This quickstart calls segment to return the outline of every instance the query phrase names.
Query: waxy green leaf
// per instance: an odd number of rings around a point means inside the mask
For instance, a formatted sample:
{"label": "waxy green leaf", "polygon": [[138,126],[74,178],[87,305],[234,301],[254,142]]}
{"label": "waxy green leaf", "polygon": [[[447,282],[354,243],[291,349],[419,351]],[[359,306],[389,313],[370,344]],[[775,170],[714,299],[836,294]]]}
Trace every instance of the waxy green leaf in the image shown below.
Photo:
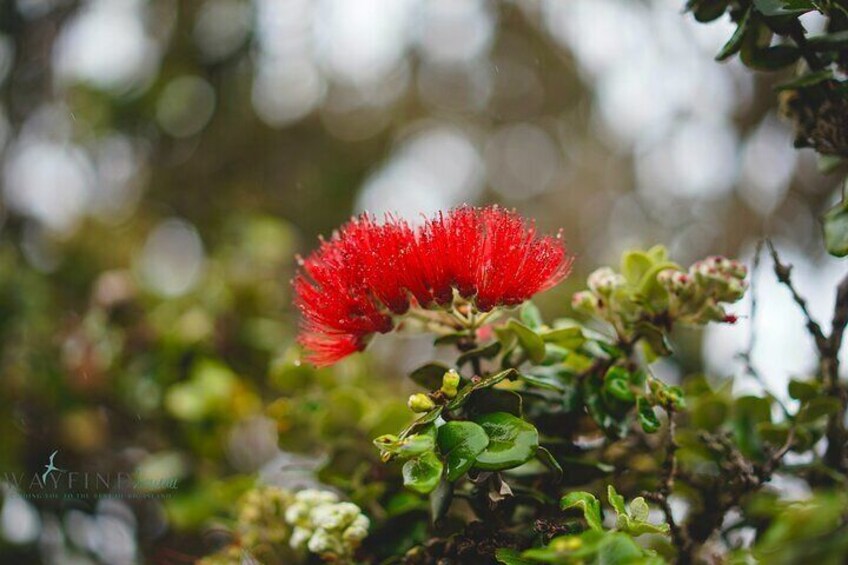
{"label": "waxy green leaf", "polygon": [[527,355],[530,360],[534,363],[539,363],[545,358],[545,348],[543,339],[532,329],[512,318],[507,324],[507,328],[511,330],[516,336],[520,345]]}
{"label": "waxy green leaf", "polygon": [[534,426],[526,421],[504,412],[497,412],[480,416],[474,421],[482,427],[489,439],[489,443],[486,449],[477,456],[475,467],[485,470],[493,471],[514,468],[526,462],[535,456],[539,443],[538,432]]}
{"label": "waxy green leaf", "polygon": [[443,463],[439,459],[434,452],[428,452],[417,458],[407,461],[402,468],[403,481],[405,486],[419,493],[426,494],[434,490],[439,483],[444,467]]}
{"label": "waxy green leaf", "polygon": [[438,433],[438,445],[446,464],[446,477],[448,481],[456,481],[473,466],[478,455],[484,451],[489,443],[489,439],[481,425],[468,421],[451,421],[440,427]]}
{"label": "waxy green leaf", "polygon": [[581,510],[589,528],[593,530],[602,531],[603,529],[602,523],[603,519],[601,507],[600,503],[596,497],[590,493],[581,491],[569,493],[562,497],[560,504],[561,509],[565,510],[576,508]]}

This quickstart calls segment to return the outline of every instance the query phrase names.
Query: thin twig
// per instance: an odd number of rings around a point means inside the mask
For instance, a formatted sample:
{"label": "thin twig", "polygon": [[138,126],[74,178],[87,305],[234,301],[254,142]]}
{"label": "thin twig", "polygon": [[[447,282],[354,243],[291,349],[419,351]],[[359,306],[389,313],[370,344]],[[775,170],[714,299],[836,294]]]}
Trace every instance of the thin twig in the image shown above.
{"label": "thin twig", "polygon": [[823,378],[828,394],[838,399],[841,407],[829,417],[826,434],[828,441],[828,447],[825,456],[826,463],[835,469],[843,472],[848,466],[846,459],[846,449],[848,442],[848,434],[845,427],[845,417],[848,410],[848,390],[839,382],[839,355],[848,319],[848,274],[837,287],[837,291],[831,330],[826,354],[822,353],[821,363]]}
{"label": "thin twig", "polygon": [[848,465],[846,461],[846,453],[848,437],[845,426],[845,417],[848,410],[848,391],[839,381],[839,355],[848,321],[848,275],[838,284],[830,335],[825,336],[819,324],[813,319],[808,310],[806,301],[793,286],[791,279],[792,266],[782,263],[772,242],[767,240],[774,263],[774,270],[778,280],[790,290],[794,300],[799,306],[807,321],[807,329],[813,337],[818,351],[820,367],[819,371],[820,379],[824,383],[826,393],[839,401],[840,407],[835,414],[829,416],[826,434],[827,440],[827,448],[824,458],[826,464],[839,471],[844,471]]}
{"label": "thin twig", "polygon": [[765,463],[760,468],[759,473],[760,481],[764,482],[768,481],[775,470],[779,465],[783,458],[791,448],[795,438],[795,427],[791,426],[788,431],[787,438],[784,443],[779,449],[772,453]]}
{"label": "thin twig", "polygon": [[756,340],[757,334],[755,328],[755,323],[757,312],[757,294],[755,291],[755,284],[760,268],[762,251],[764,244],[764,240],[760,239],[756,245],[749,280],[749,293],[751,297],[751,309],[750,311],[748,345],[744,357],[747,363],[747,368],[750,373],[755,376],[759,376],[758,372],[752,367],[752,357],[756,344]]}
{"label": "thin twig", "polygon": [[814,339],[819,352],[827,350],[827,340],[819,324],[813,318],[808,308],[806,299],[801,296],[794,286],[791,277],[792,265],[782,263],[776,249],[770,240],[766,240],[772,258],[774,263],[774,270],[779,282],[789,289],[794,300],[801,310],[805,317],[806,321],[806,327]]}
{"label": "thin twig", "polygon": [[837,358],[842,345],[844,333],[848,324],[848,275],[838,284],[830,338],[830,354]]}
{"label": "thin twig", "polygon": [[658,491],[654,493],[644,493],[645,497],[659,504],[665,515],[666,520],[669,526],[674,544],[678,549],[680,562],[687,562],[691,556],[692,543],[687,533],[676,521],[673,515],[670,503],[670,497],[673,490],[677,474],[677,463],[676,454],[679,447],[675,437],[676,428],[675,413],[674,408],[667,408],[668,422],[668,434],[666,440],[666,452],[663,464],[663,474]]}
{"label": "thin twig", "polygon": [[745,372],[755,380],[763,389],[779,406],[788,420],[792,416],[785,404],[775,395],[770,392],[770,388],[763,377],[753,364],[753,353],[755,349],[757,341],[757,334],[755,325],[758,308],[758,302],[755,284],[760,269],[761,263],[762,251],[766,241],[762,239],[757,242],[755,249],[753,260],[749,278],[749,294],[751,298],[751,305],[749,321],[748,344],[745,351],[739,353],[738,357],[744,362],[744,366]]}

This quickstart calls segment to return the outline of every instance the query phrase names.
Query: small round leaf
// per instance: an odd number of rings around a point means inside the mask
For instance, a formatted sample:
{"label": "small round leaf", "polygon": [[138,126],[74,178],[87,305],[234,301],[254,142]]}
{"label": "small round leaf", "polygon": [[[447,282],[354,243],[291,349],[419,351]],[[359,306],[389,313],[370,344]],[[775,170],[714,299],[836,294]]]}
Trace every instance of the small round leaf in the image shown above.
{"label": "small round leaf", "polygon": [[517,467],[534,457],[539,444],[538,432],[532,424],[505,412],[496,412],[484,415],[476,419],[476,423],[481,426],[489,438],[489,443],[487,447],[477,458],[475,467],[485,470],[502,470]]}

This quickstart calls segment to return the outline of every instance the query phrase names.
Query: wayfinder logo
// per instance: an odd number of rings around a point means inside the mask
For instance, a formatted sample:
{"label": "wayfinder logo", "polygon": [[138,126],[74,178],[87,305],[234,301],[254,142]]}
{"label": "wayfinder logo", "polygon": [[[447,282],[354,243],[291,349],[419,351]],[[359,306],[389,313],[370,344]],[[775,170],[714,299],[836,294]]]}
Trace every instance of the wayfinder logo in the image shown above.
{"label": "wayfinder logo", "polygon": [[47,478],[51,472],[65,472],[65,470],[59,468],[54,465],[54,459],[59,450],[55,450],[49,457],[49,463],[45,467],[46,471],[42,475],[42,483],[46,484]]}
{"label": "wayfinder logo", "polygon": [[177,487],[177,478],[147,479],[139,478],[132,473],[119,471],[76,470],[60,468],[55,461],[60,450],[56,449],[49,455],[48,462],[43,466],[44,471],[27,475],[23,473],[1,473],[0,484],[15,489],[23,498],[40,499],[80,499],[103,498],[162,498],[171,496]]}

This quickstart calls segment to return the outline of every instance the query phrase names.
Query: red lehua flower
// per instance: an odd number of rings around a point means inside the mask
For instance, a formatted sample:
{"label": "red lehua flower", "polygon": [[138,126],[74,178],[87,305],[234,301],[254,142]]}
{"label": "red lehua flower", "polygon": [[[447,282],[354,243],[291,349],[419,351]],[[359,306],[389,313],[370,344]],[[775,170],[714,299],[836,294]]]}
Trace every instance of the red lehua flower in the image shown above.
{"label": "red lehua flower", "polygon": [[405,222],[389,216],[382,225],[366,214],[351,220],[301,263],[302,268],[293,281],[297,305],[302,314],[302,327],[299,341],[307,352],[307,359],[317,365],[329,365],[365,347],[371,334],[389,332],[394,326],[392,315],[402,315],[412,306],[424,308],[452,304],[455,290],[464,299],[473,300],[478,310],[487,311],[497,306],[514,306],[559,283],[568,273],[572,262],[560,237],[538,237],[534,223],[529,224],[516,213],[493,206],[484,208],[461,207],[431,219],[415,231]]}

